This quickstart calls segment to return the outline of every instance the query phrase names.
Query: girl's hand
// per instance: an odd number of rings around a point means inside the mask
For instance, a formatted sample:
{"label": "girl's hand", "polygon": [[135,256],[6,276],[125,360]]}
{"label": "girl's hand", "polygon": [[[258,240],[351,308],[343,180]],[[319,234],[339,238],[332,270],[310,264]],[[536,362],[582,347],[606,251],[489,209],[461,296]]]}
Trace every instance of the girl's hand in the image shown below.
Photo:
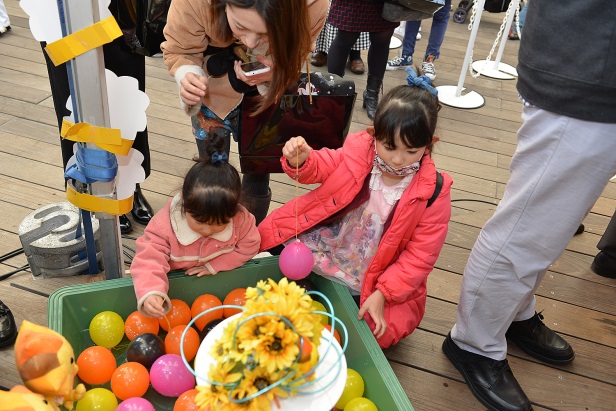
{"label": "girl's hand", "polygon": [[191,276],[196,274],[198,276],[196,277],[201,277],[205,275],[212,275],[212,274],[206,266],[195,266],[197,267],[192,267],[188,269],[185,271],[186,275],[187,275]]}
{"label": "girl's hand", "polygon": [[375,328],[373,333],[376,338],[380,338],[385,332],[387,328],[387,324],[384,317],[384,305],[386,300],[383,294],[377,289],[365,300],[358,313],[358,320],[362,319],[367,312],[370,315],[375,324]]}
{"label": "girl's hand", "polygon": [[145,299],[142,309],[144,314],[150,317],[157,318],[161,318],[164,316],[165,312],[163,308],[164,300],[161,296],[157,295],[152,295]]}
{"label": "girl's hand", "polygon": [[299,136],[298,137],[294,137],[288,140],[283,147],[282,152],[283,156],[287,159],[288,162],[291,167],[297,167],[302,165],[307,159],[311,153],[312,149],[307,143],[303,137]]}
{"label": "girl's hand", "polygon": [[201,102],[202,97],[204,97],[208,90],[208,78],[204,76],[199,76],[189,71],[180,82],[180,96],[184,104],[191,106],[195,105]]}
{"label": "girl's hand", "polygon": [[234,66],[234,70],[236,74],[237,78],[249,85],[254,86],[259,84],[266,83],[271,81],[273,77],[274,65],[273,59],[262,55],[257,55],[256,60],[270,67],[270,70],[264,73],[258,74],[251,76],[246,76],[244,72],[241,68],[243,62],[239,60],[235,61]]}

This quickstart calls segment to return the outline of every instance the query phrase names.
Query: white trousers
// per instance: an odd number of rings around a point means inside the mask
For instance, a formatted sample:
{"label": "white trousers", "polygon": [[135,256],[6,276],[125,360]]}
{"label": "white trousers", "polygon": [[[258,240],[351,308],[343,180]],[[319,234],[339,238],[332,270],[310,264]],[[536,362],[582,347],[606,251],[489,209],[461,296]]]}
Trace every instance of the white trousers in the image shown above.
{"label": "white trousers", "polygon": [[510,167],[511,174],[503,197],[494,214],[484,226],[472,250],[464,272],[456,322],[450,335],[461,349],[502,361],[506,356],[507,346],[505,334],[511,322],[529,319],[535,314],[535,292],[549,267],[563,252],[578,227],[606,186],[610,178],[616,174],[616,123],[610,124],[583,121],[559,115],[533,107],[525,107],[523,111],[523,124],[517,134],[518,146]]}
{"label": "white trousers", "polygon": [[0,27],[6,27],[10,26],[10,23],[7,11],[5,6],[3,2],[3,0],[0,0]]}

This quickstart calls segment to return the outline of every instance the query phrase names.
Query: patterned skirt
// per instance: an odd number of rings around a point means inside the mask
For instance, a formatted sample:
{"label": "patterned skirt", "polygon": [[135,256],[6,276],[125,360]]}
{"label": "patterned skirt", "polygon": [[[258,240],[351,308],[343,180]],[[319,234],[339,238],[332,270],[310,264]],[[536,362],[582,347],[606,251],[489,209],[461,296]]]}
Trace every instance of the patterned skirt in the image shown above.
{"label": "patterned skirt", "polygon": [[383,2],[378,2],[362,0],[333,0],[329,11],[328,22],[335,27],[341,30],[353,32],[380,32],[392,30],[398,27],[399,23],[386,20],[381,17],[383,6]]}

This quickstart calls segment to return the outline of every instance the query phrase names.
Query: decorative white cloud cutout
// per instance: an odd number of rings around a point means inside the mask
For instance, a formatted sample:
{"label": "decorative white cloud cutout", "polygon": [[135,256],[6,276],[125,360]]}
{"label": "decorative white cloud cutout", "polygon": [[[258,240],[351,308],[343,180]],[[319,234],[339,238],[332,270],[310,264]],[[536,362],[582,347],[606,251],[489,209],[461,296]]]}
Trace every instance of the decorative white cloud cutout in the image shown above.
{"label": "decorative white cloud cutout", "polygon": [[[30,29],[34,37],[38,41],[43,41],[49,43],[63,38],[61,28],[57,0],[20,0],[20,6],[24,11],[30,17],[29,21]],[[111,16],[109,9],[110,0],[99,0],[99,7],[100,21]]]}
{"label": "decorative white cloud cutout", "polygon": [[[134,140],[138,131],[143,131],[147,123],[146,110],[150,101],[147,95],[138,89],[138,82],[135,78],[127,76],[118,77],[112,71],[105,69],[107,87],[110,127],[120,129],[123,139]],[[116,179],[117,189],[117,199],[129,198],[134,192],[136,183],[142,183],[145,179],[145,172],[141,165],[144,159],[143,154],[132,148],[127,156],[117,155],[118,165],[118,174]],[[66,105],[67,109],[71,112],[70,116],[64,118],[74,123],[72,100],[69,96]],[[75,163],[74,155],[67,164],[67,169]]]}

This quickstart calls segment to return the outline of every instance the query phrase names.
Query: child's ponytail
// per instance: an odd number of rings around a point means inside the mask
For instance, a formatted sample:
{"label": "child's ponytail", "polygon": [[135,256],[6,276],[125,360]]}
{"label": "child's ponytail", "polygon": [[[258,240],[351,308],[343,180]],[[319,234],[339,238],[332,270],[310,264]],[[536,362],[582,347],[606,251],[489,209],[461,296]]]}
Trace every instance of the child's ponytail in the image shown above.
{"label": "child's ponytail", "polygon": [[210,132],[204,142],[204,155],[193,160],[197,163],[192,166],[185,177],[182,189],[182,211],[190,214],[197,222],[212,224],[227,224],[237,212],[241,190],[241,182],[238,171],[228,162],[229,158],[225,148],[225,138],[215,132]]}

